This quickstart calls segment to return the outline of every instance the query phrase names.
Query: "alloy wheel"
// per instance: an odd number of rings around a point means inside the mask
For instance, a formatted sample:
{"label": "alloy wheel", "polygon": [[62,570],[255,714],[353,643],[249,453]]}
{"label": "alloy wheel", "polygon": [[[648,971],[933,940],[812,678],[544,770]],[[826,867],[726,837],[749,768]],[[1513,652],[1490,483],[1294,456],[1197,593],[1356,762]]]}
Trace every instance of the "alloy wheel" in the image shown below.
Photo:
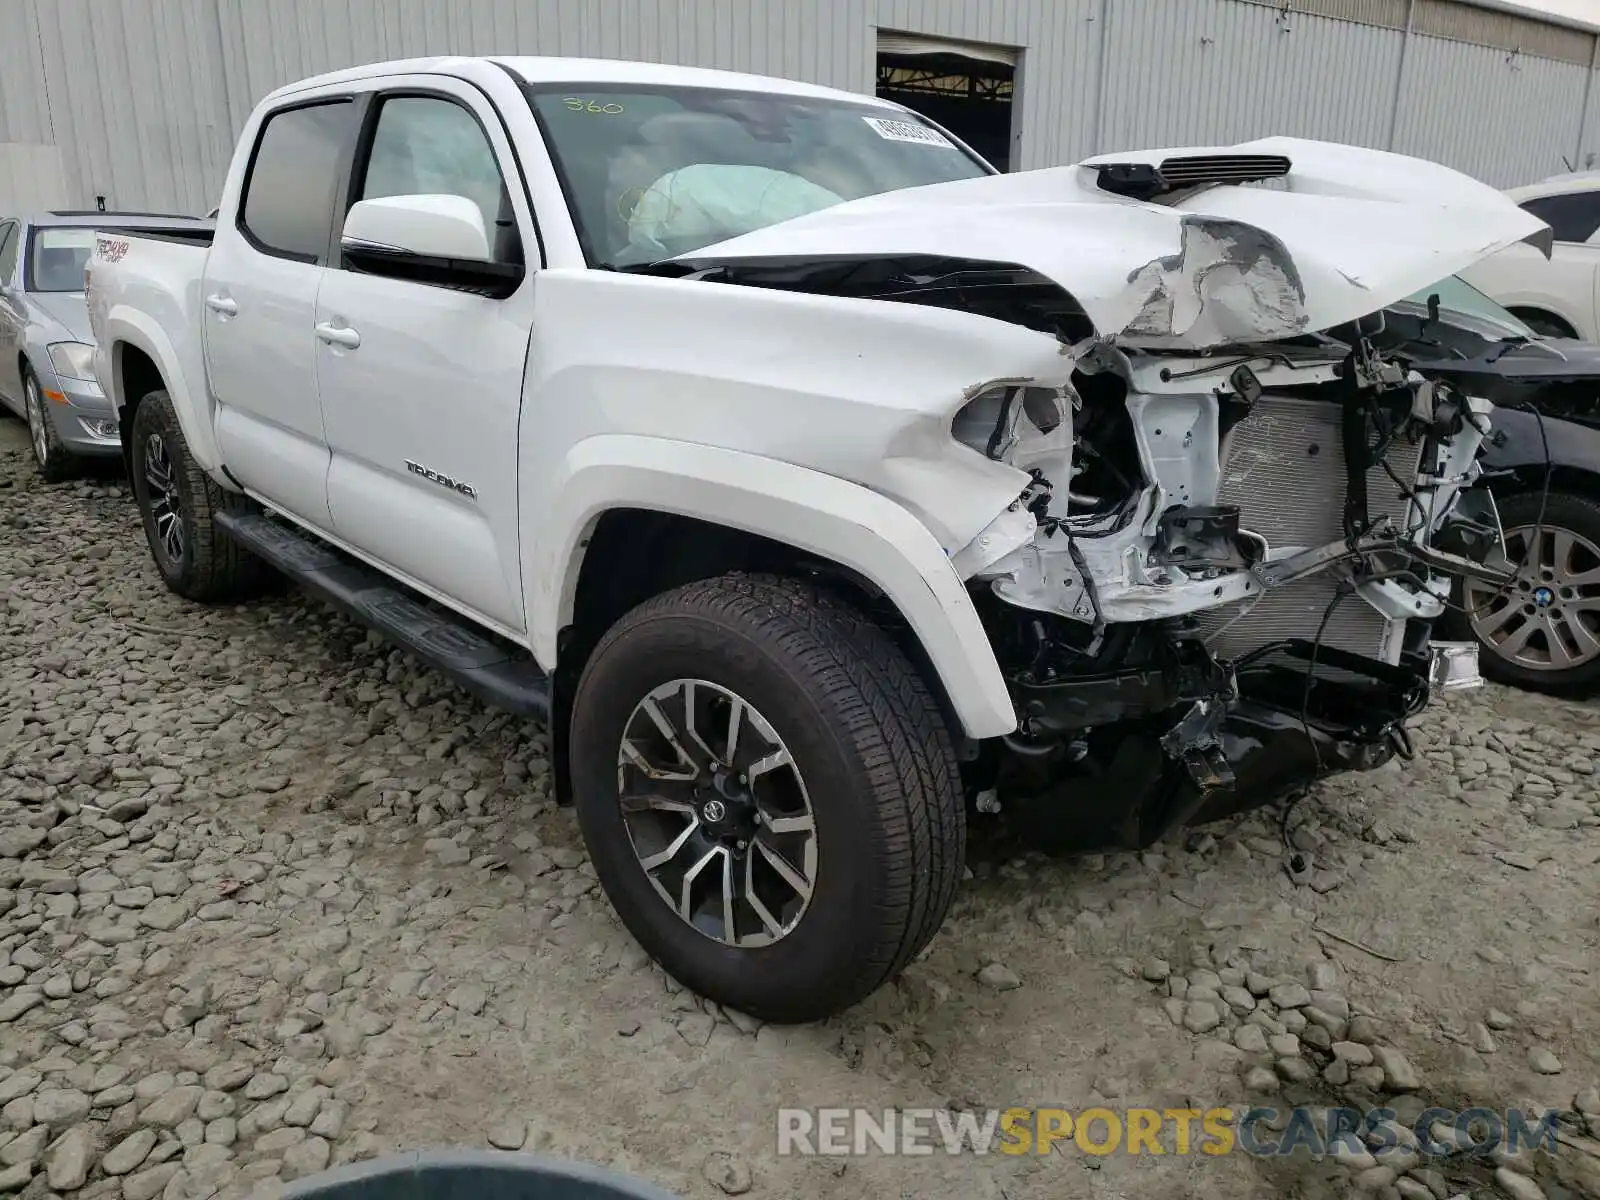
{"label": "alloy wheel", "polygon": [[185,545],[185,536],[180,497],[175,470],[161,433],[151,433],[146,440],[144,462],[144,475],[148,490],[149,511],[160,543],[170,563],[176,565],[182,561]]}
{"label": "alloy wheel", "polygon": [[768,721],[743,697],[717,684],[697,679],[677,679],[655,688],[636,705],[624,727],[617,758],[619,804],[636,860],[663,901],[683,920],[705,936],[732,947],[754,948],[773,944],[793,931],[809,907],[817,875],[816,821],[804,781],[792,754]]}
{"label": "alloy wheel", "polygon": [[1514,583],[1500,592],[1478,581],[1468,581],[1463,596],[1473,630],[1484,645],[1508,661],[1531,671],[1552,672],[1572,670],[1600,657],[1600,547],[1571,530],[1557,527],[1521,526],[1505,531],[1505,552],[1508,563],[1521,563]]}
{"label": "alloy wheel", "polygon": [[29,375],[26,386],[26,403],[27,417],[33,449],[38,463],[42,466],[46,465],[50,459],[48,428],[46,422],[50,419],[43,406],[43,400],[36,381]]}

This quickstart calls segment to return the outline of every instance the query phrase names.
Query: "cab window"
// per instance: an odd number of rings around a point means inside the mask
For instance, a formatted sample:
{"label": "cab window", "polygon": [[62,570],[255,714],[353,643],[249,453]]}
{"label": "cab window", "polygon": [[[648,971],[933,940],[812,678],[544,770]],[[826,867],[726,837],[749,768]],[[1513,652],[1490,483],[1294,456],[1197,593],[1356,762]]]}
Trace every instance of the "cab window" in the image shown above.
{"label": "cab window", "polygon": [[393,96],[382,99],[360,188],[355,198],[362,200],[404,195],[441,194],[460,196],[474,201],[482,214],[497,263],[522,264],[521,244],[506,184],[487,134],[471,111],[449,99],[433,96]]}
{"label": "cab window", "polygon": [[238,226],[258,251],[271,255],[315,264],[325,257],[330,238],[330,217],[341,155],[352,129],[355,107],[348,99],[305,105],[275,112],[264,124],[254,152],[239,212]]}

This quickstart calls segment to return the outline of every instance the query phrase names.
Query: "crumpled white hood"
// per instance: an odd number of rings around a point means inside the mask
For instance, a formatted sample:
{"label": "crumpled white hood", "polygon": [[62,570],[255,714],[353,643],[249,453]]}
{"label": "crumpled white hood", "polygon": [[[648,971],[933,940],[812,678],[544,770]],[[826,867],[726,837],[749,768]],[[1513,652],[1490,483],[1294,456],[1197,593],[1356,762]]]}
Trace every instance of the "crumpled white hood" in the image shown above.
{"label": "crumpled white hood", "polygon": [[[1079,164],[888,192],[820,210],[681,256],[687,262],[876,258],[927,255],[1020,265],[1046,276],[1071,293],[1102,335],[1131,347],[1201,350],[1244,340],[1271,339],[1324,330],[1357,319],[1546,229],[1497,190],[1460,173],[1420,159],[1338,144],[1272,137],[1226,148],[1187,148],[1096,156]],[[1167,157],[1202,154],[1273,154],[1292,161],[1289,176],[1266,186],[1211,185],[1175,205],[1126,199],[1099,189],[1094,163],[1160,162]]]}

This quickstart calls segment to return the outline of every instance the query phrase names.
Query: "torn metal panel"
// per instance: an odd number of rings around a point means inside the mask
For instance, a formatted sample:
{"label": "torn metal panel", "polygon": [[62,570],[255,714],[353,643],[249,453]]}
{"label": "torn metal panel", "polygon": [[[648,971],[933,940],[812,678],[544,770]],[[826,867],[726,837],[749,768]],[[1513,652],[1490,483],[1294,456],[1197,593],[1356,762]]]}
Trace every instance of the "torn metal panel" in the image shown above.
{"label": "torn metal panel", "polygon": [[1305,288],[1290,251],[1279,239],[1254,226],[1202,216],[1181,217],[1181,253],[1147,263],[1129,276],[1129,285],[1146,296],[1137,314],[1121,332],[1123,339],[1136,339],[1143,344],[1204,345],[1298,336],[1308,331]]}

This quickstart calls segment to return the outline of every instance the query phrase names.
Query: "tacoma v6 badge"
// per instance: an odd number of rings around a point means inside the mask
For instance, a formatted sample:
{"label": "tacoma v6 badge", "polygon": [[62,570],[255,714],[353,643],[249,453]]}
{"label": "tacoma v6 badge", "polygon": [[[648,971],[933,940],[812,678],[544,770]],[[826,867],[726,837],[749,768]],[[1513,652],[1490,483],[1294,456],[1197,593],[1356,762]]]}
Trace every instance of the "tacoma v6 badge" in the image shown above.
{"label": "tacoma v6 badge", "polygon": [[447,488],[455,491],[471,499],[477,499],[476,489],[468,483],[454,479],[409,459],[404,462],[409,471]]}

